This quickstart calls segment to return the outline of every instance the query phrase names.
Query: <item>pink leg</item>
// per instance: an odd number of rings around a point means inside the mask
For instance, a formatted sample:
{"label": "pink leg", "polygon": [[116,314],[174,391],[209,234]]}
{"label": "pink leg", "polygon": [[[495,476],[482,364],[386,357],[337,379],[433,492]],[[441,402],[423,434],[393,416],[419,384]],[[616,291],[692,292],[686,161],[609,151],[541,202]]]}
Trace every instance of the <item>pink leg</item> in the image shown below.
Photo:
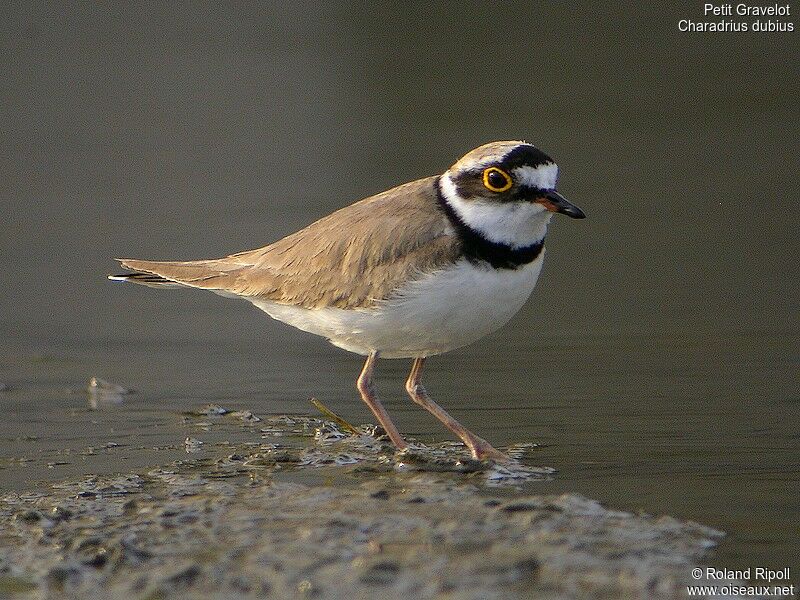
{"label": "pink leg", "polygon": [[489,459],[499,462],[510,462],[511,460],[508,456],[492,447],[487,441],[475,435],[460,424],[430,398],[421,383],[422,368],[426,358],[416,358],[413,362],[410,374],[406,382],[406,389],[412,400],[430,412],[451,431],[460,438],[469,449],[473,457],[480,460]]}
{"label": "pink leg", "polygon": [[357,381],[357,387],[363,400],[371,410],[395,446],[401,450],[407,448],[407,444],[391,420],[387,412],[378,399],[375,390],[375,386],[372,379],[376,362],[378,357],[378,352],[372,352],[368,357]]}

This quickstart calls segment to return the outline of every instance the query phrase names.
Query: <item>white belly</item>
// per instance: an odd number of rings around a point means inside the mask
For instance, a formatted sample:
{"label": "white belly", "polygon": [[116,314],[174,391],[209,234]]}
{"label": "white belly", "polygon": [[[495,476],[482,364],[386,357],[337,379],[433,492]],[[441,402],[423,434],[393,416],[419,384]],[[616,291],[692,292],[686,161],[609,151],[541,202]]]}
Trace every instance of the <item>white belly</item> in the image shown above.
{"label": "white belly", "polygon": [[393,297],[370,309],[347,310],[336,308],[308,309],[261,300],[250,301],[274,318],[305,331],[326,337],[336,346],[363,355],[378,350],[384,358],[403,358],[431,356],[464,346],[502,327],[523,305],[533,290],[541,270],[544,250],[535,261],[515,270],[476,267],[465,259],[452,267],[425,276],[398,290]]}

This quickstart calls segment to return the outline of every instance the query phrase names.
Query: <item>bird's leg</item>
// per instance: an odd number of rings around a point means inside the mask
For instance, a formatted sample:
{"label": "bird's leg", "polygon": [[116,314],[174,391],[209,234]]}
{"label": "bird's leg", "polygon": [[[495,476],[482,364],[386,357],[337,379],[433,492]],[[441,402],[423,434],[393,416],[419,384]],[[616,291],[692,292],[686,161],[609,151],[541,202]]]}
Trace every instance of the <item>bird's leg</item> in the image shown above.
{"label": "bird's leg", "polygon": [[400,450],[407,448],[407,444],[391,420],[387,412],[378,399],[375,390],[375,386],[373,382],[373,375],[378,356],[378,352],[373,350],[368,357],[357,381],[357,388],[361,395],[362,399],[372,411],[380,424],[386,432],[393,444]]}
{"label": "bird's leg", "polygon": [[422,368],[426,358],[415,358],[408,378],[406,382],[406,389],[412,400],[430,412],[451,431],[460,438],[469,449],[473,457],[480,460],[489,459],[499,462],[511,462],[510,458],[490,445],[487,441],[474,434],[460,424],[430,398],[421,383]]}

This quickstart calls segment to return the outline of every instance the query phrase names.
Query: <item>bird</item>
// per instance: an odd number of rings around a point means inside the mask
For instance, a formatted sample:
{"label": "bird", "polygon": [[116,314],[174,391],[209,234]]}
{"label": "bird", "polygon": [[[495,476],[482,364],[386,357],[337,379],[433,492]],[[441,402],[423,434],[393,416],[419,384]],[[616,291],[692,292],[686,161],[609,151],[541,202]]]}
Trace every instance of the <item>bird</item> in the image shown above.
{"label": "bird", "polygon": [[116,259],[128,272],[108,278],[158,288],[193,288],[209,290],[226,297],[244,299],[273,318],[301,330],[327,338],[335,346],[367,358],[356,382],[358,392],[398,451],[409,447],[376,394],[375,373],[378,359],[411,359],[411,370],[404,386],[412,401],[429,411],[463,442],[475,460],[508,463],[510,457],[462,425],[432,399],[421,382],[422,370],[427,359],[472,343],[501,328],[520,310],[534,289],[541,271],[545,253],[544,242],[549,222],[555,213],[582,220],[586,214],[557,191],[558,165],[535,145],[521,141],[494,141],[469,151],[443,173],[406,183],[350,204],[267,246],[209,260],[173,261]]}

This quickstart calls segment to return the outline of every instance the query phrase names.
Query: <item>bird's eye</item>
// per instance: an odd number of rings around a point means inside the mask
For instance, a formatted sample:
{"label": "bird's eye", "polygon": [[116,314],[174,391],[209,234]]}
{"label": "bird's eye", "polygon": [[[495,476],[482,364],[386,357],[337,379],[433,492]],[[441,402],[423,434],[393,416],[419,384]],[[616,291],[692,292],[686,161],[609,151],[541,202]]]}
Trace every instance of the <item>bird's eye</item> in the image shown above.
{"label": "bird's eye", "polygon": [[494,167],[489,167],[483,171],[483,182],[486,188],[493,192],[497,192],[497,193],[506,191],[512,187],[513,181],[510,175],[501,169]]}

